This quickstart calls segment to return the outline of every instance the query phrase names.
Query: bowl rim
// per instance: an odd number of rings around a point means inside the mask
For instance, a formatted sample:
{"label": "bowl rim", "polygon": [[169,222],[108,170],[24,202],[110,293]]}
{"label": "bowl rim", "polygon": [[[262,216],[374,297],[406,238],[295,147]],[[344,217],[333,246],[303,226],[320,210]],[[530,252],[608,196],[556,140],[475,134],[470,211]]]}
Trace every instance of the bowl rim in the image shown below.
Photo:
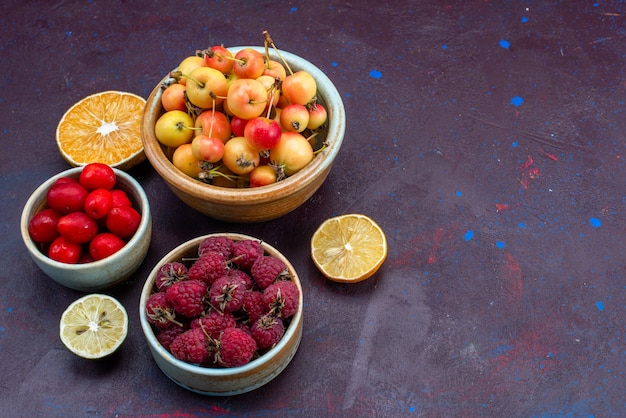
{"label": "bowl rim", "polygon": [[81,271],[81,270],[96,269],[108,264],[119,262],[127,258],[128,254],[136,244],[145,239],[145,233],[151,228],[151,214],[149,201],[144,189],[137,180],[123,170],[112,167],[117,178],[127,183],[137,194],[139,198],[137,204],[141,205],[141,220],[136,232],[119,251],[105,258],[87,263],[73,264],[63,263],[52,259],[43,253],[31,238],[28,229],[30,218],[40,210],[44,204],[47,191],[59,178],[77,176],[82,171],[83,165],[62,171],[51,177],[38,186],[31,194],[24,205],[20,221],[20,228],[23,241],[29,252],[38,261],[57,269]]}
{"label": "bowl rim", "polygon": [[[158,261],[150,272],[142,288],[139,303],[139,313],[141,326],[145,337],[154,355],[158,354],[163,360],[184,371],[202,375],[206,377],[227,377],[242,374],[247,374],[272,361],[275,354],[281,352],[298,331],[298,322],[302,321],[303,313],[303,297],[300,279],[294,267],[284,255],[271,245],[257,238],[248,235],[237,233],[212,233],[197,237],[182,243],[170,251]],[[250,239],[259,241],[266,252],[279,257],[287,266],[299,290],[299,308],[292,318],[290,323],[280,341],[261,356],[242,366],[226,368],[212,368],[189,363],[175,358],[157,339],[152,327],[148,322],[145,310],[146,302],[153,289],[157,271],[164,263],[173,259],[174,255],[197,246],[206,238],[212,236],[227,236],[238,240],[245,239]]]}
{"label": "bowl rim", "polygon": [[[304,188],[315,180],[314,174],[321,173],[330,168],[339,152],[345,135],[345,108],[340,95],[333,83],[323,71],[306,59],[287,51],[280,50],[280,54],[290,65],[294,71],[303,70],[309,71],[316,81],[321,102],[325,105],[328,115],[327,137],[334,139],[310,163],[301,170],[285,179],[273,184],[254,188],[229,188],[203,183],[186,175],[176,168],[167,157],[153,134],[154,125],[149,122],[150,116],[160,110],[161,84],[171,78],[167,75],[161,79],[148,98],[142,120],[142,139],[146,156],[154,168],[166,182],[170,182],[169,177],[176,177],[175,187],[195,195],[201,195],[208,200],[226,204],[234,199],[243,199],[248,202],[257,203],[275,199],[277,192],[286,195]],[[233,53],[249,48],[264,54],[265,48],[256,46],[234,46],[226,48]],[[274,60],[279,59],[275,51],[269,49],[270,58]],[[146,136],[148,131],[151,132],[149,140]]]}

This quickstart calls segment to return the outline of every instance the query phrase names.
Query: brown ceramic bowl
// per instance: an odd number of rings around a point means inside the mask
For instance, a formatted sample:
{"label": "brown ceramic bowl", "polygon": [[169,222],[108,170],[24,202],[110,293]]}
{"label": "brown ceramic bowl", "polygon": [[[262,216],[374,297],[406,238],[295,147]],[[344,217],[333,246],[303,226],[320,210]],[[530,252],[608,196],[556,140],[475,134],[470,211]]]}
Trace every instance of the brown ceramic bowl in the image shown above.
{"label": "brown ceramic bowl", "polygon": [[[318,99],[327,108],[328,118],[325,141],[329,145],[312,160],[305,168],[284,180],[271,185],[255,188],[228,188],[206,184],[186,175],[177,169],[168,158],[168,150],[161,146],[154,134],[154,128],[156,121],[163,111],[161,103],[161,84],[168,76],[158,83],[148,99],[142,122],[142,136],[146,157],[176,196],[192,208],[212,218],[230,222],[245,223],[266,221],[277,218],[294,210],[310,198],[322,184],[328,175],[341,146],[345,130],[345,111],[341,97],[330,79],[318,68],[308,61],[291,53],[281,51],[281,54],[289,64],[293,71],[306,70],[315,78],[318,90]],[[228,49],[234,53],[239,50],[247,47],[233,47]],[[263,53],[264,48],[250,47]],[[271,50],[272,59],[279,59]]]}
{"label": "brown ceramic bowl", "polygon": [[227,236],[235,240],[256,239],[246,235],[229,233],[231,234],[214,234],[198,237],[182,244],[163,257],[148,276],[141,293],[139,307],[140,322],[150,350],[157,365],[165,375],[178,385],[199,394],[218,396],[229,396],[251,391],[270,382],[286,368],[296,353],[302,337],[303,321],[303,300],[301,283],[295,270],[288,260],[278,251],[267,243],[261,242],[266,254],[277,257],[285,263],[294,282],[300,290],[299,307],[289,323],[281,340],[267,352],[243,366],[227,368],[212,368],[191,364],[177,359],[159,343],[152,327],[148,321],[145,307],[148,297],[155,291],[155,281],[159,268],[166,263],[196,257],[199,245],[206,237],[216,235]]}

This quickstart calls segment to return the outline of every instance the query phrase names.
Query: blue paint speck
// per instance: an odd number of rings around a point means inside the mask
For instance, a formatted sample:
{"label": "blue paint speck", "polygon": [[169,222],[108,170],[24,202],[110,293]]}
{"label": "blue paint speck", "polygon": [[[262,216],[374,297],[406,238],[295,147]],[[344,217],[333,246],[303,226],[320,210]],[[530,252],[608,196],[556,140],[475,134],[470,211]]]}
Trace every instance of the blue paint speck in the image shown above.
{"label": "blue paint speck", "polygon": [[297,11],[297,7],[291,7],[290,12],[290,14],[292,14],[296,12]]}
{"label": "blue paint speck", "polygon": [[602,312],[605,308],[604,302],[602,301],[597,301],[596,304],[597,309]]}
{"label": "blue paint speck", "polygon": [[516,107],[518,107],[524,103],[524,101],[522,97],[518,96],[515,96],[511,98],[510,103],[512,104]]}
{"label": "blue paint speck", "polygon": [[382,73],[380,71],[376,70],[371,70],[369,74],[372,78],[378,79],[382,78]]}
{"label": "blue paint speck", "polygon": [[409,412],[413,413],[416,412],[416,408],[414,406],[410,406],[409,408]]}
{"label": "blue paint speck", "polygon": [[526,228],[526,227],[525,223],[521,222],[519,224],[518,222],[518,227],[521,228]]}
{"label": "blue paint speck", "polygon": [[457,191],[455,192],[456,196],[460,196],[459,197],[463,196],[463,192],[461,191]]}
{"label": "blue paint speck", "polygon": [[465,241],[469,241],[473,239],[475,234],[473,230],[467,230],[463,237]]}
{"label": "blue paint speck", "polygon": [[505,248],[506,244],[502,241],[497,241],[495,244],[496,247],[501,249],[504,248]]}
{"label": "blue paint speck", "polygon": [[499,41],[500,48],[501,47],[506,49],[510,47],[510,42],[507,40],[502,39],[502,40]]}
{"label": "blue paint speck", "polygon": [[445,44],[443,44],[442,47],[443,50],[447,49],[449,47]]}
{"label": "blue paint speck", "polygon": [[13,311],[12,307],[8,307],[7,310],[8,313],[11,313]]}
{"label": "blue paint speck", "polygon": [[593,226],[594,228],[598,228],[602,225],[602,221],[599,218],[592,217],[589,221],[592,227]]}
{"label": "blue paint speck", "polygon": [[516,148],[518,146],[518,142],[516,141],[515,141],[511,144],[513,148]]}
{"label": "blue paint speck", "polygon": [[525,16],[524,16],[519,20],[523,23],[527,23],[529,20],[529,18]]}
{"label": "blue paint speck", "polygon": [[334,67],[338,67],[338,63],[334,61],[330,64]]}

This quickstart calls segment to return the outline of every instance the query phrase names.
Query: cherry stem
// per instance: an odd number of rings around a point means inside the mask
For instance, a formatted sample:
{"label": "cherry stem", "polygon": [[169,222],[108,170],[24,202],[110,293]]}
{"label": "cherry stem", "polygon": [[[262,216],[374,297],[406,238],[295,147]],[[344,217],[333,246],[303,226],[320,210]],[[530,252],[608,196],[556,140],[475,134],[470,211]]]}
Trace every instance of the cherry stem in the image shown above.
{"label": "cherry stem", "polygon": [[214,123],[215,113],[216,99],[215,99],[212,94],[212,113],[210,126],[209,133],[208,137],[212,137],[212,132]]}
{"label": "cherry stem", "polygon": [[206,180],[211,181],[214,177],[219,176],[223,177],[230,181],[234,183],[241,177],[234,175],[228,175],[218,170],[224,166],[221,163],[218,167],[214,167],[209,163],[206,164],[211,168],[206,169],[205,170],[203,166],[203,171],[197,177],[201,180]]}
{"label": "cherry stem", "polygon": [[263,32],[265,49],[266,49],[266,54],[268,62],[269,63],[270,58],[269,56],[268,45],[272,47],[275,51],[279,58],[280,58],[290,74],[294,74],[289,65],[284,58],[283,58],[278,49],[275,45],[268,31],[264,30]]}
{"label": "cherry stem", "polygon": [[197,51],[197,55],[212,58],[215,56],[221,59],[226,59],[234,61],[241,64],[245,64],[247,60],[243,59],[237,59],[231,56],[224,55],[213,51],[209,48],[206,49],[201,51]]}
{"label": "cherry stem", "polygon": [[203,88],[205,85],[206,84],[199,81],[195,78],[189,75],[185,74],[184,75],[181,71],[181,76],[186,78],[192,81],[198,85],[199,87]]}

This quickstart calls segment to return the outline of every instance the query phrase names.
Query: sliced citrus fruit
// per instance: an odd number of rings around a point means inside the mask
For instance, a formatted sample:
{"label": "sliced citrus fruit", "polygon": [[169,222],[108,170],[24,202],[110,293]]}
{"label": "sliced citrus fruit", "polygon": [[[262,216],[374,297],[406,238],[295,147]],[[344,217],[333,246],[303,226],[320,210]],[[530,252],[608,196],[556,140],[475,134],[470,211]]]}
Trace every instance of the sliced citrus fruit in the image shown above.
{"label": "sliced citrus fruit", "polygon": [[311,242],[311,256],[316,266],[328,279],[339,282],[358,282],[366,279],[376,273],[387,257],[387,242],[385,234],[378,224],[369,217],[359,214],[346,214],[325,220],[313,234]]}
{"label": "sliced citrus fruit", "polygon": [[62,342],[72,352],[80,357],[91,359],[101,358],[111,354],[118,349],[125,339],[128,331],[128,316],[126,310],[120,302],[111,296],[100,294],[91,294],[80,298],[68,306],[61,316],[60,325],[60,337]]}
{"label": "sliced citrus fruit", "polygon": [[64,159],[72,166],[81,166],[94,162],[104,163],[123,170],[128,169],[141,162],[145,159],[140,127],[146,100],[141,97],[131,93],[116,91],[105,91],[88,96],[79,101],[69,108],[62,117],[57,127],[56,138],[59,150]]}

